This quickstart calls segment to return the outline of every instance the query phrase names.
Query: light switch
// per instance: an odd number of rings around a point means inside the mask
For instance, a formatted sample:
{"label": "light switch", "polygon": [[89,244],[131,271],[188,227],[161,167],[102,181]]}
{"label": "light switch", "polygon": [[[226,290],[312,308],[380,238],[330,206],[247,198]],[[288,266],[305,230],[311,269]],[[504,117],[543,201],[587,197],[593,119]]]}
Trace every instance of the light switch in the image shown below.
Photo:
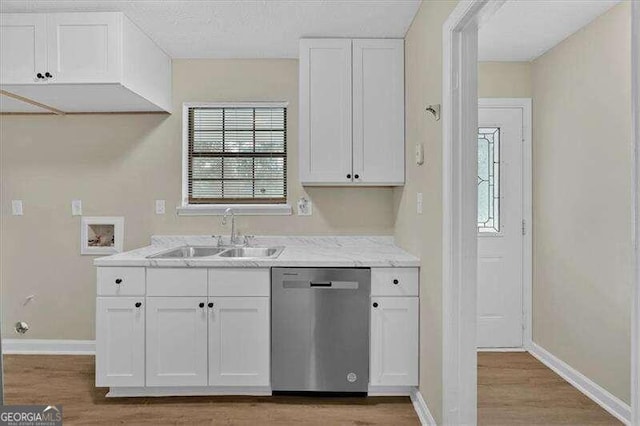
{"label": "light switch", "polygon": [[18,216],[22,216],[23,214],[23,207],[22,200],[12,200],[12,215]]}
{"label": "light switch", "polygon": [[159,215],[165,214],[165,200],[156,200],[155,203],[155,213]]}
{"label": "light switch", "polygon": [[80,200],[72,200],[71,204],[72,216],[81,216],[82,214],[82,201]]}
{"label": "light switch", "polygon": [[417,197],[416,201],[417,211],[418,214],[423,214],[423,193],[417,193]]}
{"label": "light switch", "polygon": [[424,162],[424,151],[423,144],[419,143],[415,145],[415,156],[416,164],[421,166]]}

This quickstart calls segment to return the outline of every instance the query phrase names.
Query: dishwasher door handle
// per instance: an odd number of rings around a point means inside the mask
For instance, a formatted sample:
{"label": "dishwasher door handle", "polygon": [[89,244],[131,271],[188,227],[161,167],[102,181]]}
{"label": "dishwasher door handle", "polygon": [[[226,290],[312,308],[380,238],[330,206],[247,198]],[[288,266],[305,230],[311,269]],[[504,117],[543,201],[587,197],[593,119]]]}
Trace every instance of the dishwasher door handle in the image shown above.
{"label": "dishwasher door handle", "polygon": [[282,282],[282,287],[285,289],[314,289],[312,288],[321,289],[359,289],[359,281],[318,281],[296,280],[286,280]]}

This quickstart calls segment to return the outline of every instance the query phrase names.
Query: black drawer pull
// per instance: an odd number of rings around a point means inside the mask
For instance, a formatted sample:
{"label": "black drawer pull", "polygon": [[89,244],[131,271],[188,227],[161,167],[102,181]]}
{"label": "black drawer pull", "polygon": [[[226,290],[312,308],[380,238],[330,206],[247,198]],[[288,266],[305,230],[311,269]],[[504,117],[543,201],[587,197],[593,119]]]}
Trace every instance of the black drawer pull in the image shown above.
{"label": "black drawer pull", "polygon": [[141,302],[136,302],[135,305],[136,308],[140,308],[142,304]]}
{"label": "black drawer pull", "polygon": [[332,282],[330,281],[326,282],[310,282],[310,286],[313,287],[330,287],[332,286]]}
{"label": "black drawer pull", "polygon": [[203,308],[205,305],[206,304],[202,302],[197,305],[201,308]]}
{"label": "black drawer pull", "polygon": [[373,305],[374,308],[377,308],[379,306],[377,302],[374,302]]}
{"label": "black drawer pull", "polygon": [[120,278],[117,278],[115,281],[116,284],[120,284],[124,281]]}
{"label": "black drawer pull", "polygon": [[214,304],[213,302],[209,302],[208,305],[209,308],[213,308]]}
{"label": "black drawer pull", "polygon": [[400,284],[399,283],[398,279],[394,279],[393,282],[394,285]]}

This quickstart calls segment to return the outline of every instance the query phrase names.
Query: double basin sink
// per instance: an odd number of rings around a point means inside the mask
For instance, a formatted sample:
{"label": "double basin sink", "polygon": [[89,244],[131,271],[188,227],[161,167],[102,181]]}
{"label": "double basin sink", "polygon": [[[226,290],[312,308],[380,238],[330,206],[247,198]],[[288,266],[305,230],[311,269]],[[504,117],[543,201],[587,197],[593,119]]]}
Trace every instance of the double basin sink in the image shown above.
{"label": "double basin sink", "polygon": [[210,257],[227,258],[260,259],[268,259],[277,258],[285,247],[230,247],[198,246],[181,246],[146,257],[152,259],[184,259]]}

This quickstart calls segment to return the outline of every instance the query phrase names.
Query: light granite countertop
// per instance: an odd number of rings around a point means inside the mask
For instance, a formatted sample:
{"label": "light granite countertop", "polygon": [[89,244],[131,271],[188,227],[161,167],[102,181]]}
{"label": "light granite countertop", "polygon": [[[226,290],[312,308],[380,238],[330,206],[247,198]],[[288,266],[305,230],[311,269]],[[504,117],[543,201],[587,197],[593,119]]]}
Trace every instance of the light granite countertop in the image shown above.
{"label": "light granite countertop", "polygon": [[147,256],[184,245],[199,246],[216,245],[215,239],[209,236],[152,236],[151,245],[134,250],[95,259],[94,266],[135,266],[158,267],[416,267],[420,266],[420,260],[394,244],[393,237],[381,236],[339,236],[335,237],[319,236],[308,237],[304,236],[265,236],[255,237],[251,246],[264,247],[285,246],[284,251],[275,259],[254,259],[207,257],[184,259],[148,259]]}

